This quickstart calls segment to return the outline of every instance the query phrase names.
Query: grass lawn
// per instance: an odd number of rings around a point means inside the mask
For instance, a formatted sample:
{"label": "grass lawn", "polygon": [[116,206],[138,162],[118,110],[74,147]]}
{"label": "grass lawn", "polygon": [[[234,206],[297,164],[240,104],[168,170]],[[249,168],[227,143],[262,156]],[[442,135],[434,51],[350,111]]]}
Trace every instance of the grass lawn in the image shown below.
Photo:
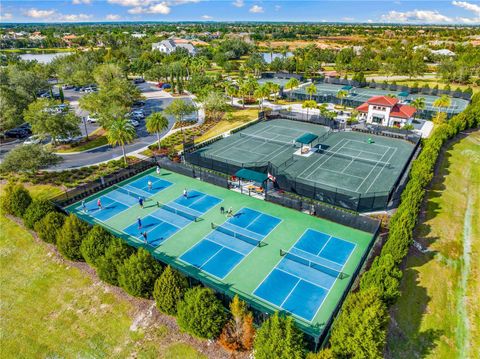
{"label": "grass lawn", "polygon": [[[152,318],[145,314],[149,312],[152,302],[146,300],[145,310],[136,305],[137,301],[114,293],[111,286],[107,286],[78,269],[59,259],[47,246],[35,241],[31,234],[14,222],[0,215],[0,289],[0,345],[3,358],[30,358],[49,357],[80,358],[117,358],[134,357],[138,358],[197,359],[207,358],[186,341],[192,341],[205,348],[202,341],[191,339],[188,335],[182,334],[171,323],[175,321],[167,317],[166,325],[155,310]],[[34,198],[46,198],[59,189],[51,186],[28,186]],[[213,356],[219,358],[226,355],[217,348]],[[5,189],[3,184],[0,188],[0,194]],[[205,350],[215,350],[215,345]]]}
{"label": "grass lawn", "polygon": [[108,141],[106,135],[106,131],[102,128],[98,128],[89,135],[89,139],[81,142],[77,145],[71,146],[73,145],[67,145],[58,147],[54,152],[63,153],[71,153],[84,151],[88,150],[108,144]]}
{"label": "grass lawn", "polygon": [[480,309],[478,298],[480,291],[480,219],[480,130],[451,144],[444,155],[439,169],[427,194],[426,207],[416,231],[415,240],[430,251],[422,254],[417,250],[412,250],[406,260],[404,275],[401,286],[401,298],[393,308],[387,347],[388,357],[393,358],[480,358]]}
{"label": "grass lawn", "polygon": [[[36,199],[48,199],[58,195],[63,192],[61,188],[55,186],[49,185],[30,185],[24,184],[24,187],[28,189],[32,197]],[[0,184],[0,196],[4,194],[5,184]]]}

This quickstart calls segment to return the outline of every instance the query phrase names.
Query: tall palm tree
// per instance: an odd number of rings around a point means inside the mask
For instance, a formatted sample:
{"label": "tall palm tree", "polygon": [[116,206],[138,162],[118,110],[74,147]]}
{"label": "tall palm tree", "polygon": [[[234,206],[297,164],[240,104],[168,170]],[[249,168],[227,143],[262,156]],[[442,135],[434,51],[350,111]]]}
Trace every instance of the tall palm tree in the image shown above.
{"label": "tall palm tree", "polygon": [[290,90],[289,95],[290,98],[291,96],[292,90],[300,85],[300,83],[298,79],[294,77],[293,77],[289,79],[285,85],[285,89],[286,88]]}
{"label": "tall palm tree", "polygon": [[307,121],[309,117],[309,109],[316,109],[317,107],[317,103],[313,100],[306,100],[308,101],[304,101],[302,105],[302,108],[306,108],[307,110]]}
{"label": "tall palm tree", "polygon": [[314,83],[311,83],[310,85],[306,87],[306,91],[308,95],[309,93],[309,99],[311,100],[313,95],[317,93],[317,91],[316,87]]}
{"label": "tall palm tree", "polygon": [[273,93],[274,95],[274,101],[276,101],[279,93],[280,91],[280,85],[275,83],[271,83],[270,86],[270,93]]}
{"label": "tall palm tree", "polygon": [[413,107],[418,111],[419,110],[424,110],[426,106],[426,103],[425,98],[421,97],[418,97],[416,98],[409,104]]}
{"label": "tall palm tree", "polygon": [[159,112],[155,112],[148,116],[146,120],[146,128],[149,133],[156,133],[158,143],[158,147],[160,150],[160,133],[168,128],[168,124],[169,124],[168,120],[166,116]]}
{"label": "tall palm tree", "polygon": [[343,105],[343,99],[348,96],[348,92],[345,90],[341,90],[339,91],[338,91],[336,96],[341,102],[342,107]]}
{"label": "tall palm tree", "polygon": [[236,87],[233,84],[229,83],[226,87],[226,93],[231,99],[231,104],[233,107],[233,103],[234,97],[237,93],[238,92]]}
{"label": "tall palm tree", "polygon": [[118,118],[111,123],[108,129],[107,134],[107,139],[109,144],[113,146],[120,145],[122,149],[123,156],[125,164],[127,164],[127,159],[125,151],[125,145],[131,143],[134,139],[136,135],[136,132],[133,126],[128,119],[124,118]]}
{"label": "tall palm tree", "polygon": [[438,108],[437,113],[441,111],[439,110],[442,109],[449,107],[451,104],[451,99],[450,97],[446,95],[442,95],[442,96],[433,102],[433,106]]}
{"label": "tall palm tree", "polygon": [[265,98],[269,96],[270,92],[270,88],[269,88],[268,84],[263,84],[263,85],[256,89],[254,93],[255,97],[259,99],[260,100],[259,103],[260,110],[264,111],[263,110],[263,102]]}

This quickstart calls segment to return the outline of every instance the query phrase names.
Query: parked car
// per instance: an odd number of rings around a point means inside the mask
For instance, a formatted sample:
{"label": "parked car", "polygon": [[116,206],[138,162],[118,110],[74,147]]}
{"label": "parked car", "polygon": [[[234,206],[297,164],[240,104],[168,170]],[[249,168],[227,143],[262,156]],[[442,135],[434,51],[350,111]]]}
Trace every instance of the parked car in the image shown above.
{"label": "parked car", "polygon": [[143,107],[145,105],[145,101],[139,100],[140,101],[135,101],[132,106],[132,107],[136,108],[134,107]]}
{"label": "parked car", "polygon": [[94,117],[93,117],[90,115],[88,115],[86,119],[87,122],[90,123],[97,123],[98,121],[98,119]]}
{"label": "parked car", "polygon": [[62,87],[62,89],[67,90],[74,89],[75,87],[75,86],[67,84],[64,84]]}
{"label": "parked car", "polygon": [[162,82],[158,82],[156,86],[158,88],[163,88],[164,83]]}
{"label": "parked car", "polygon": [[62,144],[66,144],[80,142],[83,138],[83,136],[79,135],[81,136],[77,136],[73,137],[71,136],[65,137],[61,137],[57,138],[57,142]]}
{"label": "parked car", "polygon": [[145,117],[145,113],[143,109],[138,109],[136,110],[135,110],[131,112],[131,116],[141,118],[143,119]]}
{"label": "parked car", "polygon": [[40,144],[42,142],[42,138],[38,135],[34,135],[29,137],[23,142],[23,145]]}
{"label": "parked car", "polygon": [[131,126],[137,127],[139,126],[139,122],[134,119],[130,119],[129,122],[133,125]]}
{"label": "parked car", "polygon": [[16,138],[24,138],[30,136],[32,133],[29,124],[24,124],[22,125],[17,127],[6,131],[5,134],[7,137]]}
{"label": "parked car", "polygon": [[134,84],[146,83],[145,82],[145,80],[143,78],[139,77],[140,78],[136,78],[133,80]]}

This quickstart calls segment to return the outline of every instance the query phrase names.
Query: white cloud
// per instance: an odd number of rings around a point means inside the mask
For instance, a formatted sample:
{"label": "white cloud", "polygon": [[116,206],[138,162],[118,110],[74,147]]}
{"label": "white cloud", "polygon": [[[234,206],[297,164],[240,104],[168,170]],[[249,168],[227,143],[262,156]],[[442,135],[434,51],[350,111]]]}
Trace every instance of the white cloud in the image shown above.
{"label": "white cloud", "polygon": [[3,21],[7,20],[11,20],[13,17],[12,13],[7,12],[5,13],[0,13],[0,20]]}
{"label": "white cloud", "polygon": [[170,13],[171,9],[166,2],[161,2],[163,3],[156,4],[149,7],[147,11],[149,13],[157,14],[161,14],[166,15]]}
{"label": "white cloud", "polygon": [[236,0],[231,4],[234,6],[240,8],[244,6],[245,4],[244,5],[244,0]]}
{"label": "white cloud", "polygon": [[275,11],[279,11],[281,9],[281,5],[275,5],[274,7]]}
{"label": "white cloud", "polygon": [[204,15],[203,14],[202,19],[206,20],[210,20],[214,18],[213,17],[208,15]]}
{"label": "white cloud", "polygon": [[372,23],[375,22],[371,19],[368,19],[367,22],[368,23]]}
{"label": "white cloud", "polygon": [[352,21],[355,19],[352,17],[343,17],[342,20],[345,21]]}
{"label": "white cloud", "polygon": [[474,13],[478,16],[480,17],[480,5],[475,4],[463,1],[453,1],[452,4],[459,7],[463,8]]}
{"label": "white cloud", "polygon": [[131,7],[127,11],[131,14],[161,14],[166,15],[171,12],[171,7],[190,3],[197,3],[202,0],[107,0],[110,4],[115,4],[126,7]]}
{"label": "white cloud", "polygon": [[446,16],[441,14],[437,11],[423,10],[413,10],[411,11],[403,12],[395,11],[391,11],[388,13],[381,16],[381,19],[388,22],[393,22],[402,23],[406,22],[429,23],[436,23],[453,22],[452,18]]}
{"label": "white cloud", "polygon": [[80,13],[81,14],[63,14],[59,13],[55,10],[39,10],[34,8],[30,8],[22,13],[26,16],[37,20],[46,21],[73,22],[78,22],[87,21],[92,19],[92,15]]}
{"label": "white cloud", "polygon": [[108,14],[105,18],[107,19],[105,20],[112,21],[116,21],[120,19],[120,16],[116,14]]}
{"label": "white cloud", "polygon": [[249,10],[249,12],[254,13],[263,13],[264,11],[263,7],[257,5],[253,5]]}
{"label": "white cloud", "polygon": [[59,17],[55,16],[55,19],[62,22],[78,22],[87,21],[91,19],[92,17],[92,15],[84,14],[80,13],[82,14],[59,14]]}
{"label": "white cloud", "polygon": [[25,11],[24,14],[25,16],[30,17],[36,19],[48,18],[55,14],[55,10],[40,10],[33,8],[30,9]]}
{"label": "white cloud", "polygon": [[91,4],[92,0],[72,0],[72,4],[77,5],[86,4],[88,4],[86,5]]}

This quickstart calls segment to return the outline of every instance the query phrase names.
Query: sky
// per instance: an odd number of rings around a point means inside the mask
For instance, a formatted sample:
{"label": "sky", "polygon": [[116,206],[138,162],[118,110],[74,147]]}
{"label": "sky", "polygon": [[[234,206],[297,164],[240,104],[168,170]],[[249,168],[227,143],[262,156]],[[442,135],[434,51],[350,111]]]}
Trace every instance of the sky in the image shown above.
{"label": "sky", "polygon": [[143,21],[272,21],[317,22],[378,23],[432,24],[459,24],[480,25],[480,1],[440,0],[419,1],[405,0],[388,1],[384,0],[369,1],[349,0],[324,0],[304,1],[270,0],[266,1],[230,0],[51,0],[47,1],[37,0],[1,0],[0,11],[0,22],[68,22]]}

